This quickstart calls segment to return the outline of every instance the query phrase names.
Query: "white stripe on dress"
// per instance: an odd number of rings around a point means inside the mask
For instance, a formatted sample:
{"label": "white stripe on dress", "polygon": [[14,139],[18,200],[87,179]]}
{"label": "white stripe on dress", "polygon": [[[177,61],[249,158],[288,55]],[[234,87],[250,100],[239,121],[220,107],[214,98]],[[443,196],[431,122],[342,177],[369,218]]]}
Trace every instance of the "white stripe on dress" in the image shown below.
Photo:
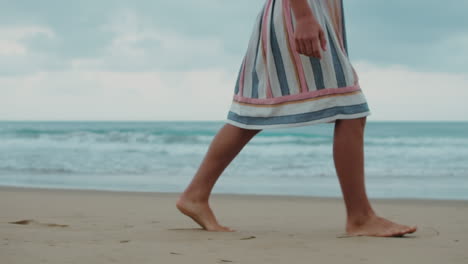
{"label": "white stripe on dress", "polygon": [[258,30],[260,22],[262,17],[260,13],[258,16],[252,32],[248,46],[247,53],[246,64],[244,78],[244,88],[242,96],[247,97],[251,97],[252,95],[252,73],[254,66],[256,47],[260,33]]}
{"label": "white stripe on dress", "polygon": [[289,115],[313,112],[318,111],[332,107],[337,106],[346,106],[355,105],[359,104],[366,103],[366,99],[362,92],[357,93],[353,93],[349,95],[344,95],[329,97],[322,98],[314,101],[305,101],[301,103],[287,104],[282,105],[277,107],[263,107],[251,106],[238,103],[234,101],[230,110],[231,111],[239,115],[249,116],[254,117],[265,117]]}

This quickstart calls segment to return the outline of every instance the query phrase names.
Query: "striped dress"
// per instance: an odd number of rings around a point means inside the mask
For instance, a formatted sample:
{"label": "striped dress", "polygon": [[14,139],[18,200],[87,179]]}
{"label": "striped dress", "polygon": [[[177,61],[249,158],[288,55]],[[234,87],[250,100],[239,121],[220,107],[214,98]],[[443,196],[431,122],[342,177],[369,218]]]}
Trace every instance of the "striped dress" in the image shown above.
{"label": "striped dress", "polygon": [[370,115],[370,111],[363,93],[360,88],[357,75],[349,60],[343,11],[343,0],[307,0],[314,14],[324,31],[327,41],[327,50],[322,52],[322,59],[315,58],[300,54],[296,51],[294,38],[295,20],[290,4],[290,0],[266,0],[262,10],[258,15],[250,39],[247,50],[242,61],[234,91],[233,99],[228,113],[226,122],[239,127],[249,129],[283,128],[309,125],[319,123],[332,122],[337,119],[349,119],[362,117]]}

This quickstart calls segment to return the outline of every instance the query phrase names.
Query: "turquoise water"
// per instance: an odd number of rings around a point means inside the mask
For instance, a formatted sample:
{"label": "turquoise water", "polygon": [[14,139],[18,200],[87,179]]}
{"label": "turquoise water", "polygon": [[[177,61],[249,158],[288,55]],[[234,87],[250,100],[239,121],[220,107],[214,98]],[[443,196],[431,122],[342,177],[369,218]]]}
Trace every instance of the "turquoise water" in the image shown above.
{"label": "turquoise water", "polygon": [[[215,133],[223,126],[224,122],[0,122],[0,186],[15,186],[136,191],[181,192],[189,182],[202,160]],[[367,192],[371,198],[468,199],[468,122],[368,122],[365,141]],[[266,130],[257,135],[241,152],[225,171],[215,186],[214,193],[266,194],[341,197],[338,180],[333,167],[332,152],[333,124],[323,124],[296,128]]]}

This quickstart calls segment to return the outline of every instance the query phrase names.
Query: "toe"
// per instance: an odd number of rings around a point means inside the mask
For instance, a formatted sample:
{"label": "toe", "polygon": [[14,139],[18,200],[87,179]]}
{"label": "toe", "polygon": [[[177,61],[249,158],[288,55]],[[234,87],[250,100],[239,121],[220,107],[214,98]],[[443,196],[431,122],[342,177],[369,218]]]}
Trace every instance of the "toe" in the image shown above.
{"label": "toe", "polygon": [[226,226],[223,228],[226,228],[228,231],[233,232],[237,230],[234,229]]}
{"label": "toe", "polygon": [[406,234],[410,234],[415,232],[416,231],[412,228],[408,229],[410,230],[407,230]]}
{"label": "toe", "polygon": [[400,237],[404,235],[405,233],[405,232],[404,228],[399,228],[401,229],[395,229],[392,231],[393,235],[393,236],[398,237]]}
{"label": "toe", "polygon": [[402,236],[408,233],[409,229],[407,228],[401,228],[403,229],[399,230],[399,232],[398,232],[400,236]]}
{"label": "toe", "polygon": [[206,230],[209,230],[207,231],[222,232],[234,232],[234,230],[225,226],[218,225],[213,227],[212,227]]}
{"label": "toe", "polygon": [[406,234],[409,234],[414,232],[414,228],[413,227],[409,227],[409,226],[405,228],[402,233],[404,234],[402,235]]}
{"label": "toe", "polygon": [[227,231],[232,232],[236,231],[234,229],[224,226],[222,227]]}
{"label": "toe", "polygon": [[403,237],[406,233],[407,234],[406,230],[401,230],[401,231],[397,233],[398,238],[399,237]]}

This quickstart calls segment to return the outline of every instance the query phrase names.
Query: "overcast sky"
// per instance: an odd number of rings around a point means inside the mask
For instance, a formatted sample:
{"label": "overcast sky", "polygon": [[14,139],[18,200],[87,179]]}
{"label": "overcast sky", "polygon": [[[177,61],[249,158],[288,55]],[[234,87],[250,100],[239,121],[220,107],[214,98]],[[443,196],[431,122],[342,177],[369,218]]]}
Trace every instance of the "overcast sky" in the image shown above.
{"label": "overcast sky", "polygon": [[[40,1],[0,0],[0,120],[224,120],[230,105],[238,69],[246,48],[255,19],[265,0],[181,0],[177,1],[147,0],[122,1],[116,0],[46,0]],[[431,0],[345,0],[345,8],[350,56],[360,78],[361,86],[368,100],[372,113],[368,120],[468,120],[468,21],[465,17],[468,9],[468,1],[454,0],[439,1]]]}

